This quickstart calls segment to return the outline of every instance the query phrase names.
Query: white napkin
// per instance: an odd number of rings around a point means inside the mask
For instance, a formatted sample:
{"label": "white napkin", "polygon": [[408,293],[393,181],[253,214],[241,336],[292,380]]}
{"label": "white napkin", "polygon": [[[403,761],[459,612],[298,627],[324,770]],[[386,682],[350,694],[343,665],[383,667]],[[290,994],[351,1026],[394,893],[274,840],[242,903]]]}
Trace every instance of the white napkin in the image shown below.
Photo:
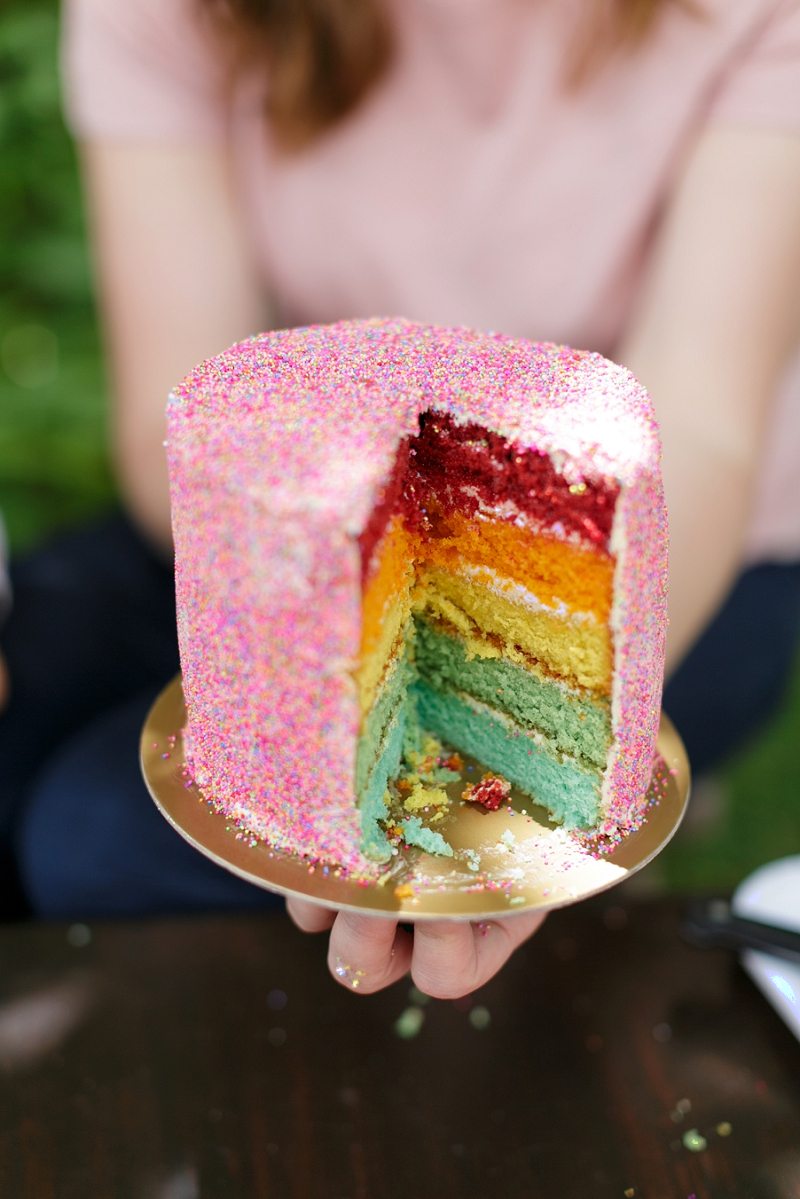
{"label": "white napkin", "polygon": [[[731,905],[733,914],[741,918],[768,924],[800,933],[800,854],[770,863],[756,871],[741,883],[734,894]],[[800,1041],[800,965],[759,951],[745,950],[741,956],[741,964]]]}

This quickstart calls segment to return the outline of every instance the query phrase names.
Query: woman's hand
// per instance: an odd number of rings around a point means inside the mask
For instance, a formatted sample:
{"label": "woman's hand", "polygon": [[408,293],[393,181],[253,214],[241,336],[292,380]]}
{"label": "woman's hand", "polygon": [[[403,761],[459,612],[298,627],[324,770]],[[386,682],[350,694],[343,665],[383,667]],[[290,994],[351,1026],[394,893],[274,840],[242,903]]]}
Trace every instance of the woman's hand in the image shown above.
{"label": "woman's hand", "polygon": [[544,913],[525,914],[477,923],[448,920],[418,922],[412,934],[399,926],[397,920],[351,912],[335,912],[305,901],[288,899],[287,908],[295,924],[305,932],[319,932],[330,928],[328,963],[334,978],[349,989],[370,994],[387,987],[410,972],[414,983],[421,991],[435,998],[454,999],[476,990],[496,974],[516,949],[536,931],[544,920]]}

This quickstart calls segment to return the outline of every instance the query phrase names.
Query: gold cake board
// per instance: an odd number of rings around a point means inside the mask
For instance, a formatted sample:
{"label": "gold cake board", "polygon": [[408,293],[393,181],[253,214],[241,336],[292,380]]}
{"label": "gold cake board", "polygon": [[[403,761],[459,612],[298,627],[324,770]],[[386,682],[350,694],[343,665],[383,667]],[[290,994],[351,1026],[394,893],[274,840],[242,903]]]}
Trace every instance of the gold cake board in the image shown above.
{"label": "gold cake board", "polygon": [[649,791],[652,802],[643,825],[606,853],[591,852],[580,838],[551,824],[546,813],[520,792],[512,791],[513,815],[504,807],[495,813],[458,800],[465,783],[452,784],[455,814],[435,826],[456,851],[472,851],[472,870],[467,860],[428,855],[417,849],[402,850],[383,881],[368,884],[344,876],[333,866],[275,850],[236,828],[229,818],[215,811],[186,773],[181,731],[187,719],[180,676],[160,694],[147,717],[141,737],[141,764],[145,782],[159,810],[182,837],[214,862],[255,885],[332,908],[367,911],[408,921],[449,918],[476,920],[564,906],[611,888],[648,864],[672,838],[684,815],[690,792],[690,766],[681,739],[669,719],[662,713],[658,737],[660,761],[655,768]]}

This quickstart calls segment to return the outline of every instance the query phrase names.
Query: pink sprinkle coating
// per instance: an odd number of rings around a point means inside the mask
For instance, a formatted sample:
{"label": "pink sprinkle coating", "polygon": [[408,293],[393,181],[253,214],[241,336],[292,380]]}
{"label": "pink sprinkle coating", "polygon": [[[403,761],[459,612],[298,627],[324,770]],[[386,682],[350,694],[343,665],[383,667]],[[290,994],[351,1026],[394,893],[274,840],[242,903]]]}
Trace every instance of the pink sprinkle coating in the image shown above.
{"label": "pink sprinkle coating", "polygon": [[658,431],[649,397],[628,371],[595,354],[462,329],[442,329],[399,320],[371,320],[283,331],[256,336],[196,368],[169,398],[167,443],[171,482],[179,635],[187,711],[186,760],[205,795],[240,826],[278,848],[334,862],[367,877],[377,870],[359,853],[360,825],[352,787],[360,713],[351,671],[357,662],[361,631],[360,559],[357,541],[391,469],[400,439],[416,432],[418,414],[429,409],[445,410],[459,423],[478,423],[521,445],[549,453],[568,480],[614,478],[621,486],[610,547],[617,556],[614,612],[615,677],[611,720],[617,744],[604,785],[605,815],[598,833],[613,838],[642,819],[658,727],[666,624],[667,525],[660,476]]}

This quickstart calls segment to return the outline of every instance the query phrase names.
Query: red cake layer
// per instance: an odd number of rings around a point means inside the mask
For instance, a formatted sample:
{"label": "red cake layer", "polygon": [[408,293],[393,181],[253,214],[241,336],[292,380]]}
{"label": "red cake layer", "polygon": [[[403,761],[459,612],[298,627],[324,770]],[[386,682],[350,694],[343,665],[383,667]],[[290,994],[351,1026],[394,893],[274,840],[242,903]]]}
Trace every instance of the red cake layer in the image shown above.
{"label": "red cake layer", "polygon": [[575,533],[599,547],[607,548],[611,532],[615,504],[619,491],[617,483],[585,480],[577,487],[556,471],[549,457],[534,450],[519,448],[500,436],[476,425],[457,425],[449,415],[429,411],[420,417],[421,432],[411,441],[409,465],[403,492],[403,512],[409,522],[418,519],[432,497],[445,514],[456,509],[468,516],[475,512],[481,501],[489,507],[511,501],[518,510],[547,526],[560,523],[566,534]]}
{"label": "red cake layer", "polygon": [[587,479],[576,487],[556,470],[547,454],[517,447],[501,436],[476,425],[457,425],[450,416],[436,411],[421,414],[419,435],[401,442],[392,474],[360,539],[364,577],[392,513],[401,512],[409,528],[422,533],[431,526],[430,518],[436,510],[444,515],[456,511],[470,517],[481,504],[492,507],[508,502],[546,527],[559,523],[566,534],[575,534],[597,547],[607,550],[619,488],[615,482]]}

